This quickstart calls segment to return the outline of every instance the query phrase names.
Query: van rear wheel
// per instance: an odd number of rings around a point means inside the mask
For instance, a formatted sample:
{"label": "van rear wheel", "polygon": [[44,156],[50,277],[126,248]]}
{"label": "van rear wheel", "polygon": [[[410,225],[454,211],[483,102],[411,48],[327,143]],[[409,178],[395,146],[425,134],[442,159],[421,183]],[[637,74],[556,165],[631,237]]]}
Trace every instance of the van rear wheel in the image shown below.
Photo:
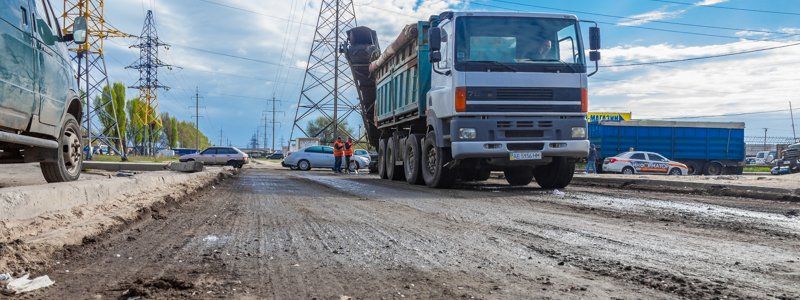
{"label": "van rear wheel", "polygon": [[57,182],[64,182],[77,180],[80,175],[83,159],[82,150],[83,148],[80,133],[80,127],[74,117],[68,114],[64,119],[61,133],[59,137],[59,148],[53,151],[58,151],[58,159],[54,162],[44,162],[40,163],[41,170],[46,181],[50,183]]}

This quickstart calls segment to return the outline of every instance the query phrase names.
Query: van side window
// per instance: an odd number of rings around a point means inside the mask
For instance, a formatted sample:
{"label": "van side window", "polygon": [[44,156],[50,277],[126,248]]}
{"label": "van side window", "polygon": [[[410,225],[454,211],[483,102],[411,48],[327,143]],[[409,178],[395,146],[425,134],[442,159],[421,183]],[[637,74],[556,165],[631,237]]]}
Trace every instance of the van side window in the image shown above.
{"label": "van side window", "polygon": [[34,26],[42,41],[43,42],[48,45],[54,45],[57,39],[55,35],[53,34],[51,18],[48,10],[44,3],[45,0],[33,0],[36,4],[36,10],[35,15]]}
{"label": "van side window", "polygon": [[5,20],[16,27],[21,28],[26,27],[26,18],[23,18],[25,11],[21,4],[19,0],[0,0],[0,19]]}

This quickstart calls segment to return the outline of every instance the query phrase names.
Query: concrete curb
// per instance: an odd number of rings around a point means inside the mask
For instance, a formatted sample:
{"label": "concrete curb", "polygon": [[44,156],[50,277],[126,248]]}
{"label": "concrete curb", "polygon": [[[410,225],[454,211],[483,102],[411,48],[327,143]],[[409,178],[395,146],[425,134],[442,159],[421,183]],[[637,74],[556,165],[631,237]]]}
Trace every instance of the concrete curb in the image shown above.
{"label": "concrete curb", "polygon": [[95,214],[104,215],[102,207],[126,210],[132,212],[153,202],[168,196],[172,197],[186,195],[214,182],[224,173],[229,172],[226,168],[214,168],[203,172],[193,173],[181,173],[168,171],[144,173],[129,177],[118,177],[103,179],[7,188],[0,189],[0,241],[18,238],[22,236],[30,236],[35,230],[30,225],[53,221],[54,229],[59,229],[61,225],[66,225],[76,222],[86,221]]}
{"label": "concrete curb", "polygon": [[82,167],[83,170],[87,170],[91,169],[117,172],[118,171],[160,171],[167,170],[168,166],[166,163],[146,163],[134,162],[136,163],[128,162],[104,162],[88,161],[84,161]]}
{"label": "concrete curb", "polygon": [[726,196],[781,201],[800,202],[800,189],[790,189],[719,184],[694,182],[678,182],[674,181],[634,178],[613,178],[591,177],[575,176],[571,184],[579,186],[595,186],[611,188],[622,188],[630,190],[641,190],[667,192],[690,194],[698,194],[718,196]]}

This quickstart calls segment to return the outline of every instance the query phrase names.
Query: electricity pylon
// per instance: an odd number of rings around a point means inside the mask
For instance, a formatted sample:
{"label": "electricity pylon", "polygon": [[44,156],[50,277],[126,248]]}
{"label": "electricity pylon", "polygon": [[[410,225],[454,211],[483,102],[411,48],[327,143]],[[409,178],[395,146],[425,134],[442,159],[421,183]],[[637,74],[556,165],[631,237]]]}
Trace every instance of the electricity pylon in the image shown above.
{"label": "electricity pylon", "polygon": [[[87,144],[90,148],[94,142],[99,142],[120,155],[123,161],[127,159],[123,149],[120,125],[117,121],[116,114],[108,113],[110,105],[110,112],[117,112],[112,96],[102,90],[106,86],[110,87],[103,49],[105,39],[131,37],[131,35],[122,32],[107,23],[105,17],[104,0],[64,0],[64,12],[62,16],[64,26],[63,33],[73,33],[73,25],[76,18],[83,16],[87,21],[87,43],[70,49],[73,53],[72,58],[76,71],[79,93],[85,106],[82,125]],[[88,151],[86,159],[91,159],[92,151]],[[93,97],[99,99],[96,103],[92,102]]]}
{"label": "electricity pylon", "polygon": [[[344,134],[349,134],[341,127],[352,114],[361,114],[360,105],[356,96],[349,97],[345,95],[355,95],[355,85],[349,67],[340,50],[341,45],[347,40],[347,31],[357,26],[354,4],[352,0],[322,0],[316,28],[308,60],[302,87],[290,136],[290,140],[295,139],[295,129],[307,137],[323,137],[326,131],[333,132],[333,137]],[[327,121],[324,127],[317,132],[307,132],[303,126],[317,116],[323,116]]]}
{"label": "electricity pylon", "polygon": [[148,9],[143,28],[137,44],[131,46],[131,48],[138,48],[140,52],[140,56],[138,60],[126,68],[139,71],[140,76],[137,82],[128,88],[134,88],[139,90],[139,100],[144,103],[144,113],[138,121],[141,127],[144,148],[143,151],[145,155],[150,155],[154,154],[154,150],[155,142],[160,141],[162,124],[161,119],[158,113],[158,89],[169,90],[169,87],[162,85],[158,78],[158,69],[163,67],[170,68],[172,67],[164,63],[158,58],[159,48],[163,47],[167,49],[170,46],[164,43],[159,40],[152,11]]}

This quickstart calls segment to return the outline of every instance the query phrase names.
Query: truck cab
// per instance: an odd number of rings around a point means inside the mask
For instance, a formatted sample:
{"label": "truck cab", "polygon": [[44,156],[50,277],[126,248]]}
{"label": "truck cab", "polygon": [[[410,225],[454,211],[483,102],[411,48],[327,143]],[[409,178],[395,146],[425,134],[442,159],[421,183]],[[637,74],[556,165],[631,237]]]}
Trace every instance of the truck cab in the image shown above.
{"label": "truck cab", "polygon": [[49,182],[56,182],[76,180],[79,176],[82,162],[82,146],[81,131],[79,123],[83,114],[67,48],[67,42],[86,43],[86,20],[82,17],[76,19],[73,33],[64,34],[49,0],[0,0],[0,163],[40,162],[45,179]]}
{"label": "truck cab", "polygon": [[438,134],[436,144],[449,148],[452,159],[466,162],[477,160],[485,168],[504,170],[518,183],[528,183],[533,173],[540,185],[551,187],[564,187],[569,181],[570,175],[558,175],[559,179],[547,179],[556,170],[573,170],[575,159],[587,156],[589,148],[586,132],[586,114],[588,106],[587,73],[580,27],[577,17],[569,15],[497,12],[457,12],[441,14],[437,25],[431,29],[431,88],[428,94],[428,122]]}

